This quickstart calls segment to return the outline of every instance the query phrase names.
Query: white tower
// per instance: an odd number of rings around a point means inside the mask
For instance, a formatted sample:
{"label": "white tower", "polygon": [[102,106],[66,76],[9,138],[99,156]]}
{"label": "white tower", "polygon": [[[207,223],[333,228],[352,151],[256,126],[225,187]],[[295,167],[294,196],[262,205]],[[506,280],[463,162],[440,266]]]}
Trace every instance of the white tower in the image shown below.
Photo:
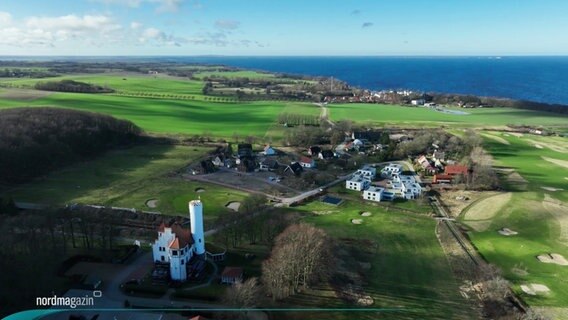
{"label": "white tower", "polygon": [[201,255],[205,253],[204,231],[203,224],[203,203],[199,200],[194,200],[189,202],[190,219],[191,227],[191,231],[194,241],[194,245],[196,255]]}

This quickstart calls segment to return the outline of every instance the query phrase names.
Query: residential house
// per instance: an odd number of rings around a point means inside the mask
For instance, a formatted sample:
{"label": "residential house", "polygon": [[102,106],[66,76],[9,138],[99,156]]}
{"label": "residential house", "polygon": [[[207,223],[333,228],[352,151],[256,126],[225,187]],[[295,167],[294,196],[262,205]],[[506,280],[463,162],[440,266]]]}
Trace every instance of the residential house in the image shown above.
{"label": "residential house", "polygon": [[316,157],[321,153],[322,149],[318,146],[312,146],[308,148],[308,154],[312,156],[312,157]]}
{"label": "residential house", "polygon": [[372,201],[379,202],[382,200],[383,192],[384,194],[385,189],[380,187],[370,186],[370,187],[363,191],[363,199]]}
{"label": "residential house", "polygon": [[265,156],[269,156],[276,155],[277,153],[270,145],[266,145],[264,148],[263,153]]}
{"label": "residential house", "polygon": [[393,164],[391,163],[389,164],[381,170],[381,176],[386,178],[390,178],[399,174],[402,172],[402,165],[398,164]]}
{"label": "residential house", "polygon": [[372,142],[376,142],[380,140],[382,133],[383,132],[378,131],[368,130],[366,131],[353,131],[351,137],[353,140],[357,139],[362,140],[366,140]]}
{"label": "residential house", "polygon": [[465,177],[467,176],[469,172],[469,168],[467,166],[463,165],[447,165],[445,168],[444,172],[446,175],[450,175],[453,176],[461,174],[462,175]]}
{"label": "residential house", "polygon": [[297,176],[301,174],[303,170],[303,168],[300,164],[299,162],[293,162],[293,163],[285,167],[285,168],[283,171],[283,173],[288,174],[292,174]]}
{"label": "residential house", "polygon": [[221,283],[224,284],[231,284],[238,283],[243,281],[243,268],[239,267],[234,267],[228,266],[226,267],[225,267],[221,275]]}
{"label": "residential house", "polygon": [[318,158],[323,160],[327,160],[331,159],[335,157],[335,153],[333,151],[329,150],[323,150],[318,154]]}
{"label": "residential house", "polygon": [[346,182],[346,188],[351,190],[362,191],[366,189],[370,186],[371,181],[359,175],[355,174],[354,174],[352,178],[348,179]]}
{"label": "residential house", "polygon": [[259,163],[259,170],[262,171],[273,171],[278,169],[279,165],[278,161],[273,159],[265,159]]}
{"label": "residential house", "polygon": [[316,166],[315,161],[313,158],[305,157],[301,157],[300,161],[299,162],[302,167],[307,168],[315,168]]}
{"label": "residential house", "polygon": [[376,176],[376,168],[368,165],[365,165],[354,174],[358,175],[362,176],[360,177],[366,178],[370,181],[372,181]]}
{"label": "residential house", "polygon": [[213,164],[217,167],[225,166],[223,165],[225,164],[223,158],[225,158],[221,155],[217,155],[212,161]]}
{"label": "residential house", "polygon": [[424,99],[414,99],[416,100],[411,100],[411,104],[414,105],[424,105],[425,101]]}
{"label": "residential house", "polygon": [[443,162],[445,161],[445,152],[439,151],[437,150],[433,152],[432,158],[434,161],[438,161]]}

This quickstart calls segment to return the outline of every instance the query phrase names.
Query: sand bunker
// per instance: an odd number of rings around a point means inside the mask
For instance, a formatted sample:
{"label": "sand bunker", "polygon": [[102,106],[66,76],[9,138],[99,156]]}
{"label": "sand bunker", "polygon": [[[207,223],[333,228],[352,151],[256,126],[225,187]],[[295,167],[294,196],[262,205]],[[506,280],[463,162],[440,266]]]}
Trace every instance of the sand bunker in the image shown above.
{"label": "sand bunker", "polygon": [[501,235],[508,236],[516,235],[519,233],[508,228],[503,228],[498,231]]}
{"label": "sand bunker", "polygon": [[236,201],[233,201],[226,204],[226,207],[236,212],[238,212],[239,209],[241,205],[241,203]]}
{"label": "sand bunker", "polygon": [[372,215],[372,213],[370,212],[362,212],[360,215],[364,217],[368,217]]}
{"label": "sand bunker", "polygon": [[550,292],[550,289],[545,285],[540,284],[536,284],[532,283],[534,284],[522,285],[521,286],[521,290],[526,293],[530,295],[546,294],[546,293]]}
{"label": "sand bunker", "polygon": [[351,223],[354,224],[358,224],[356,225],[362,224],[363,220],[361,219],[351,219]]}
{"label": "sand bunker", "polygon": [[557,191],[561,191],[564,189],[558,188],[544,186],[542,187],[541,188],[541,189],[545,189],[544,190],[553,192]]}
{"label": "sand bunker", "polygon": [[498,142],[502,144],[509,145],[510,145],[509,141],[499,136],[494,135],[490,134],[482,134],[483,136]]}
{"label": "sand bunker", "polygon": [[539,149],[543,149],[544,147],[543,146],[538,144],[534,144],[534,148],[535,147]]}
{"label": "sand bunker", "polygon": [[196,188],[195,191],[196,192],[198,193],[205,192],[205,189],[203,188]]}
{"label": "sand bunker", "polygon": [[557,165],[565,168],[568,169],[568,161],[564,160],[555,159],[547,157],[542,157],[544,160]]}
{"label": "sand bunker", "polygon": [[145,205],[150,208],[156,208],[158,203],[158,200],[156,199],[151,199],[146,201]]}
{"label": "sand bunker", "polygon": [[524,136],[523,133],[515,132],[508,132],[509,134],[514,136],[517,137],[522,137]]}
{"label": "sand bunker", "polygon": [[526,190],[528,182],[528,181],[517,172],[516,171],[512,171],[511,173],[507,175],[507,181],[513,186],[517,189],[522,190]]}
{"label": "sand bunker", "polygon": [[568,151],[568,146],[565,142],[555,141],[546,142],[542,141],[538,141],[530,139],[526,140],[534,145],[536,145],[537,144],[550,149],[557,152],[562,153],[567,153]]}
{"label": "sand bunker", "polygon": [[536,257],[540,262],[557,264],[563,266],[568,266],[568,260],[565,259],[562,255],[555,253],[551,253],[547,254],[543,254]]}

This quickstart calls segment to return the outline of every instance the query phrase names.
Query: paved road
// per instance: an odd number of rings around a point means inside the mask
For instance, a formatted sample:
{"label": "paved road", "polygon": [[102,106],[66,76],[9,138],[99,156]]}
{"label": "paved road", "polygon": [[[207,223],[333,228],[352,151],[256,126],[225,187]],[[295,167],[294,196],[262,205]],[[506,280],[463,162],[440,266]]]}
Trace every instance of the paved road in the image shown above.
{"label": "paved road", "polygon": [[333,186],[344,181],[353,174],[348,174],[340,177],[333,181],[323,186],[307,191],[303,192],[298,195],[291,197],[284,197],[276,196],[260,191],[241,187],[217,181],[209,180],[206,175],[192,175],[186,174],[181,177],[190,180],[198,181],[220,185],[228,188],[235,189],[251,193],[262,194],[266,196],[269,200],[276,201],[284,205],[288,205],[299,202],[305,199],[323,192],[319,189],[325,189]]}

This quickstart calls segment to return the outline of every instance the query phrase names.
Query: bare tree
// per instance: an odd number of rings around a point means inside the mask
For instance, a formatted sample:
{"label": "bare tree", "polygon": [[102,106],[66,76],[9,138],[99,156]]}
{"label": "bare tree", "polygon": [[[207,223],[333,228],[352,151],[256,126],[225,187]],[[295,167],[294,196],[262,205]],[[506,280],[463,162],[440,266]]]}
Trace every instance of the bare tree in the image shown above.
{"label": "bare tree", "polygon": [[263,282],[268,292],[272,295],[273,299],[281,299],[293,294],[319,281],[324,280],[329,273],[330,260],[332,256],[331,251],[331,241],[324,231],[306,224],[297,224],[287,227],[275,240],[275,244],[269,259],[264,262],[262,267],[263,273]]}

